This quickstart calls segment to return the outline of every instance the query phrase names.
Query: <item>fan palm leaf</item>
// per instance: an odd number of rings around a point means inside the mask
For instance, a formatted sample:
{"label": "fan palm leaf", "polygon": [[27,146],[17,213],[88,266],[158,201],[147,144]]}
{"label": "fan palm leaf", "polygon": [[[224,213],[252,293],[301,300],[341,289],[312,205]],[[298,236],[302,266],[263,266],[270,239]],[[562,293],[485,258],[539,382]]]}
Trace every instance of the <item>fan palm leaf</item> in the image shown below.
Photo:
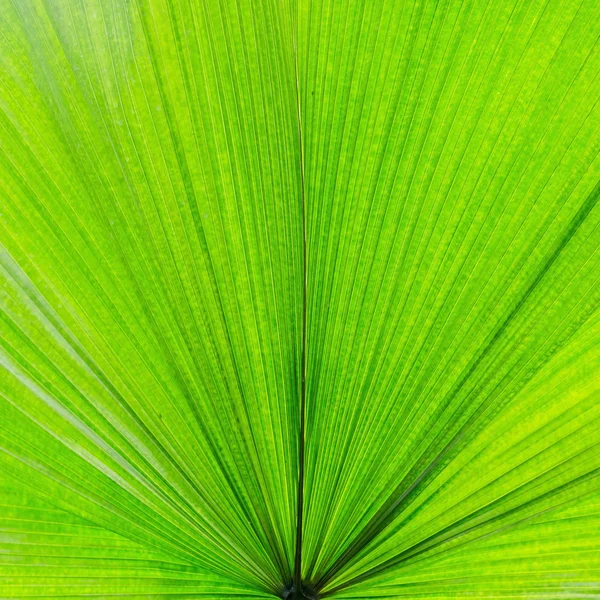
{"label": "fan palm leaf", "polygon": [[593,597],[600,595],[600,6],[595,0],[61,0],[0,0],[0,597],[263,598],[338,598]]}

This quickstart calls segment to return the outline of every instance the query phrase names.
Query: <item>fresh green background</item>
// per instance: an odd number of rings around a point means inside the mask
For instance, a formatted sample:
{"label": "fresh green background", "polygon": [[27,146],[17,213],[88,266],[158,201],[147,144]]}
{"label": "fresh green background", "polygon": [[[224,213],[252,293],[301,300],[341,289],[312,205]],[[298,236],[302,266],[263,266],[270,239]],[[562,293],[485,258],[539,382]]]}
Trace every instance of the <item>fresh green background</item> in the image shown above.
{"label": "fresh green background", "polygon": [[280,593],[292,576],[296,538],[302,377],[306,382],[302,575],[323,594],[343,598],[600,598],[600,2],[587,0],[0,0],[0,598],[267,598]]}

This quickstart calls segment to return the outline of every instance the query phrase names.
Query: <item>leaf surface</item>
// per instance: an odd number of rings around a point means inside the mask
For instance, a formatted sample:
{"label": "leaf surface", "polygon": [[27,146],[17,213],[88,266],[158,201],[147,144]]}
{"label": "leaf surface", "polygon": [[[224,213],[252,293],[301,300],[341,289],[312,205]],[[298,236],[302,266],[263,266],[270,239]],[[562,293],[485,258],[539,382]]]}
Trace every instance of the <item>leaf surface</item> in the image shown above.
{"label": "leaf surface", "polygon": [[0,0],[0,597],[265,598],[285,594],[294,579],[323,598],[595,597],[600,593],[600,188],[600,6],[596,1],[364,0]]}

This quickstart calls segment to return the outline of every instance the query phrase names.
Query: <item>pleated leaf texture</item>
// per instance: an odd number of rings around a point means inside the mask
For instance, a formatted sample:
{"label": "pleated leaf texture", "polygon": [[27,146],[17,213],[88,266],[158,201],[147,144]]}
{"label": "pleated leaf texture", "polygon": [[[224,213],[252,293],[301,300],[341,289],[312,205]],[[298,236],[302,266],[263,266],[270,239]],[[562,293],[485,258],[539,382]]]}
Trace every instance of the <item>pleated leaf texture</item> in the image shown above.
{"label": "pleated leaf texture", "polygon": [[580,0],[0,0],[0,598],[260,599],[373,598],[600,598],[600,1]]}

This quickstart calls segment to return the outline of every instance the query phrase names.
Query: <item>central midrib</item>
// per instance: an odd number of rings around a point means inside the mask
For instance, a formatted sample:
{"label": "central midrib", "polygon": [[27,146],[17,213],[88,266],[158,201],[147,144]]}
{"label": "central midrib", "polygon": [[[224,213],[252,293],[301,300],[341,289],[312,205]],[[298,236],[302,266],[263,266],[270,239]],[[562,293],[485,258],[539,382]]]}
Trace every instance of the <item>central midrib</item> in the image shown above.
{"label": "central midrib", "polygon": [[296,594],[302,594],[302,544],[304,497],[305,430],[306,412],[306,367],[307,311],[307,242],[305,188],[304,157],[298,65],[297,34],[297,24],[296,22],[293,32],[295,79],[298,135],[299,149],[299,162],[301,182],[302,244],[302,279],[301,349],[300,418],[298,462],[297,514],[295,556],[294,561],[293,584]]}

